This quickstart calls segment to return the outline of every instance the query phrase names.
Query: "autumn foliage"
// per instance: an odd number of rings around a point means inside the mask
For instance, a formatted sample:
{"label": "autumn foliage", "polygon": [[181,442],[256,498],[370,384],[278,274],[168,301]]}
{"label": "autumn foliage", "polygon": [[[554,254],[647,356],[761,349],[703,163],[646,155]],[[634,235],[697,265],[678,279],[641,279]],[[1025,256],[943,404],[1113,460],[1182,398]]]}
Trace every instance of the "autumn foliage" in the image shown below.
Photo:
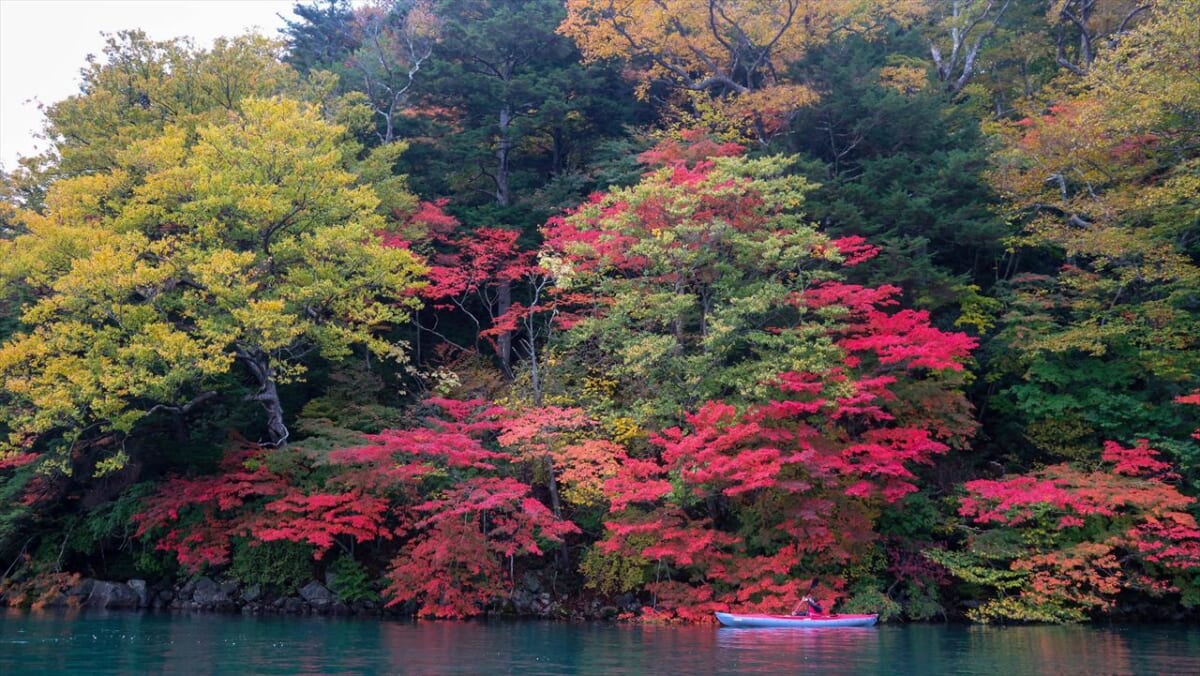
{"label": "autumn foliage", "polygon": [[[862,557],[874,544],[872,522],[878,506],[917,490],[915,468],[930,462],[973,431],[965,401],[952,395],[942,407],[917,407],[905,401],[899,383],[918,379],[949,391],[976,341],[966,336],[935,329],[925,313],[895,309],[896,288],[866,288],[839,281],[837,269],[870,259],[875,250],[859,238],[830,241],[794,217],[803,185],[773,177],[771,164],[732,157],[696,160],[669,144],[647,158],[664,165],[630,191],[601,196],[548,228],[547,240],[569,285],[587,278],[602,300],[568,334],[594,337],[594,353],[613,360],[611,374],[630,378],[625,397],[644,397],[650,406],[687,406],[683,420],[651,434],[652,449],[622,461],[615,476],[605,483],[612,511],[589,565],[600,587],[631,560],[642,567],[639,583],[652,595],[653,615],[697,621],[728,607],[779,611],[794,604],[809,581],[804,572],[831,570]],[[727,390],[718,377],[727,371],[757,380]],[[693,374],[689,390],[672,393],[667,383],[680,374]],[[642,392],[635,382],[640,375],[656,383],[654,392]],[[645,300],[641,314],[625,300],[632,295]],[[639,352],[658,355],[658,359],[630,358]]]}
{"label": "autumn foliage", "polygon": [[785,613],[811,591],[834,612],[1008,623],[1165,618],[1200,614],[1200,285],[1199,0],[1023,3],[934,0],[526,0],[507,2],[382,1],[299,4],[282,42],[247,35],[200,50],[185,40],[153,41],[137,30],[117,34],[84,71],[80,93],[46,108],[48,152],[0,173],[0,515],[0,603],[60,604],[86,575],[180,590],[196,577],[263,587],[251,611],[321,580],[344,609],[450,619],[499,614],[711,623],[714,610]]}
{"label": "autumn foliage", "polygon": [[[543,555],[540,543],[557,542],[578,528],[555,517],[546,506],[532,496],[528,485],[509,475],[516,457],[488,448],[485,439],[499,429],[505,410],[479,401],[430,400],[429,404],[445,417],[431,417],[426,426],[371,435],[368,445],[336,451],[323,468],[296,458],[284,459],[269,451],[247,447],[227,454],[220,473],[209,477],[171,479],[136,517],[139,537],[154,532],[158,549],[173,552],[183,567],[194,572],[228,563],[232,538],[247,538],[256,543],[286,541],[309,544],[318,560],[337,545],[349,553],[354,542],[394,541],[385,591],[390,604],[412,602],[418,615],[432,617],[464,617],[479,614],[511,588],[511,563],[517,557]],[[313,483],[304,475],[322,472],[321,489],[305,492],[301,485]],[[271,469],[278,462],[290,464],[290,469]]]}
{"label": "autumn foliage", "polygon": [[1064,621],[1111,613],[1122,593],[1136,591],[1160,596],[1181,591],[1171,580],[1200,567],[1200,528],[1189,510],[1196,500],[1180,493],[1172,483],[1178,478],[1144,439],[1130,449],[1111,441],[1104,446],[1102,467],[1088,472],[1065,464],[1051,466],[1033,474],[967,482],[958,513],[981,529],[960,553],[939,552],[933,556],[960,576],[995,588],[997,595],[971,614],[977,620]]}

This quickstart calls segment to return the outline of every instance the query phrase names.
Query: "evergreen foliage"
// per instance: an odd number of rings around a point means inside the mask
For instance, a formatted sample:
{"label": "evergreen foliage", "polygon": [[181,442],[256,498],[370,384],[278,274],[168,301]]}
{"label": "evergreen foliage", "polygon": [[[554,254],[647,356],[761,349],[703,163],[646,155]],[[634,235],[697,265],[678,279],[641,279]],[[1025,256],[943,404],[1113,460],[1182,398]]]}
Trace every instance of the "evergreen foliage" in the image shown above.
{"label": "evergreen foliage", "polygon": [[196,574],[223,576],[285,596],[319,578],[345,603],[377,603],[424,617],[457,618],[528,608],[535,586],[565,615],[603,606],[640,621],[711,621],[713,609],[785,612],[815,587],[827,607],[915,621],[1062,622],[1196,613],[1200,603],[1200,324],[1200,79],[1200,0],[1001,2],[930,0],[791,2],[535,0],[324,0],[297,5],[280,41],[247,34],[201,46],[121,31],[83,68],[81,92],[46,107],[48,150],[0,179],[0,601],[42,606],[86,576],[171,583]]}

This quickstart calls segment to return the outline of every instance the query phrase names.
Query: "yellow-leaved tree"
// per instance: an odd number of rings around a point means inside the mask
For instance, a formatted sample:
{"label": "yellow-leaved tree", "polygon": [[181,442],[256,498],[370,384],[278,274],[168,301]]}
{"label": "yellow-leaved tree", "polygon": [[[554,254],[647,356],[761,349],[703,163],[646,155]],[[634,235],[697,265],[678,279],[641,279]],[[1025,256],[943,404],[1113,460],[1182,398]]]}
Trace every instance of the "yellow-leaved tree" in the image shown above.
{"label": "yellow-leaved tree", "polygon": [[845,33],[872,34],[893,21],[908,22],[924,14],[926,6],[922,0],[567,0],[568,15],[558,30],[574,40],[587,59],[619,58],[628,61],[644,96],[657,84],[709,94],[714,122],[730,129],[742,129],[763,141],[779,129],[793,110],[813,101],[817,95],[803,83],[788,78],[788,65],[801,59],[807,51]]}
{"label": "yellow-leaved tree", "polygon": [[384,246],[381,237],[388,225],[379,213],[379,196],[348,169],[359,147],[348,140],[345,128],[325,121],[316,106],[278,97],[242,99],[216,123],[190,128],[172,125],[113,154],[109,169],[61,179],[49,187],[42,210],[20,213],[21,235],[0,242],[0,282],[25,291],[20,330],[0,347],[0,417],[8,435],[0,443],[0,454],[39,453],[66,472],[86,448],[105,448],[95,466],[101,471],[118,468],[125,461],[117,443],[92,443],[124,438],[150,413],[163,412],[182,417],[199,404],[222,395],[237,368],[250,377],[256,388],[244,399],[262,404],[267,413],[266,441],[279,445],[289,437],[277,384],[302,378],[310,359],[341,360],[359,349],[402,362],[405,346],[384,339],[387,329],[408,320],[423,267],[408,250]]}
{"label": "yellow-leaved tree", "polygon": [[1009,311],[1003,335],[1015,355],[1010,371],[1024,380],[1009,391],[1027,418],[1026,433],[1037,446],[1067,457],[1093,453],[1106,439],[1132,443],[1143,437],[1195,465],[1200,464],[1200,449],[1188,436],[1193,428],[1188,410],[1171,404],[1200,383],[1200,255],[1200,134],[1200,48],[1200,0],[1147,2],[1136,23],[1099,51],[1082,77],[1070,74],[1043,92],[1054,104],[1029,110],[1027,118],[995,126],[1001,144],[994,156],[993,184],[1006,199],[1010,217],[1023,226],[1014,244],[1056,256],[1062,265],[1055,275],[1023,275],[1010,281]]}
{"label": "yellow-leaved tree", "polygon": [[187,38],[154,41],[141,31],[134,30],[108,35],[101,59],[90,56],[88,64],[81,72],[81,92],[52,104],[46,110],[47,122],[44,134],[55,148],[55,175],[72,175],[112,166],[119,151],[131,143],[159,135],[168,124],[191,129],[205,123],[217,121],[231,111],[237,112],[244,97],[296,96],[304,85],[295,71],[279,60],[283,52],[283,42],[252,34],[231,38],[218,38],[209,49],[196,48]]}

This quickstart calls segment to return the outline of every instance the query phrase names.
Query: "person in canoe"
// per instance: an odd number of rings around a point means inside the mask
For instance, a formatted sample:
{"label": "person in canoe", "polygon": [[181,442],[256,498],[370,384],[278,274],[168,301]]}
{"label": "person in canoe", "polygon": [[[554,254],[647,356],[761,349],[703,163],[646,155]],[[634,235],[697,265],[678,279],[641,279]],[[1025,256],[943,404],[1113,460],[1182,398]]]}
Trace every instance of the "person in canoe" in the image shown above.
{"label": "person in canoe", "polygon": [[808,590],[792,610],[791,616],[824,615],[823,606],[812,595],[818,583],[818,579],[814,578]]}
{"label": "person in canoe", "polygon": [[809,595],[804,595],[793,609],[791,613],[792,616],[824,615],[823,606],[815,599]]}

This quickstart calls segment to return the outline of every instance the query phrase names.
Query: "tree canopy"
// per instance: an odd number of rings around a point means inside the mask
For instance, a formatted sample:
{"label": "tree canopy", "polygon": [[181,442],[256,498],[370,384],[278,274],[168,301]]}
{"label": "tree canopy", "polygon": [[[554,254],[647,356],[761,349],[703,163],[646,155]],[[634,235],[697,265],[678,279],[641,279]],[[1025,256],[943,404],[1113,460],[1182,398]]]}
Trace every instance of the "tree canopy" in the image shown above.
{"label": "tree canopy", "polygon": [[[408,251],[381,245],[386,223],[375,211],[380,200],[345,167],[353,147],[344,145],[344,129],[324,122],[316,108],[286,99],[245,99],[224,123],[199,127],[191,140],[186,129],[169,126],[162,135],[129,145],[108,172],[59,180],[48,191],[44,212],[24,214],[26,233],[4,244],[4,274],[11,284],[26,286],[33,299],[21,314],[24,326],[0,351],[10,452],[43,449],[49,441],[64,461],[74,445],[111,433],[129,434],[143,417],[159,410],[181,414],[230,386],[222,383],[237,364],[246,369],[255,390],[245,398],[262,402],[269,414],[265,440],[282,444],[288,437],[275,385],[301,377],[311,358],[344,359],[360,346],[386,358],[404,359],[404,349],[379,333],[407,319],[422,266]],[[121,445],[108,441],[110,454]]]}
{"label": "tree canopy", "polygon": [[45,107],[48,150],[0,177],[0,558],[0,602],[14,606],[76,603],[82,577],[140,581],[184,607],[199,576],[243,586],[232,602],[248,613],[292,607],[298,589],[322,579],[343,610],[449,618],[501,614],[711,623],[714,609],[783,613],[816,588],[826,607],[916,621],[939,618],[1001,623],[1196,618],[1200,608],[1199,174],[1200,0],[890,0],[702,0],[322,0],[297,6],[279,41],[249,34],[202,45],[120,31],[84,66],[80,93]]}

